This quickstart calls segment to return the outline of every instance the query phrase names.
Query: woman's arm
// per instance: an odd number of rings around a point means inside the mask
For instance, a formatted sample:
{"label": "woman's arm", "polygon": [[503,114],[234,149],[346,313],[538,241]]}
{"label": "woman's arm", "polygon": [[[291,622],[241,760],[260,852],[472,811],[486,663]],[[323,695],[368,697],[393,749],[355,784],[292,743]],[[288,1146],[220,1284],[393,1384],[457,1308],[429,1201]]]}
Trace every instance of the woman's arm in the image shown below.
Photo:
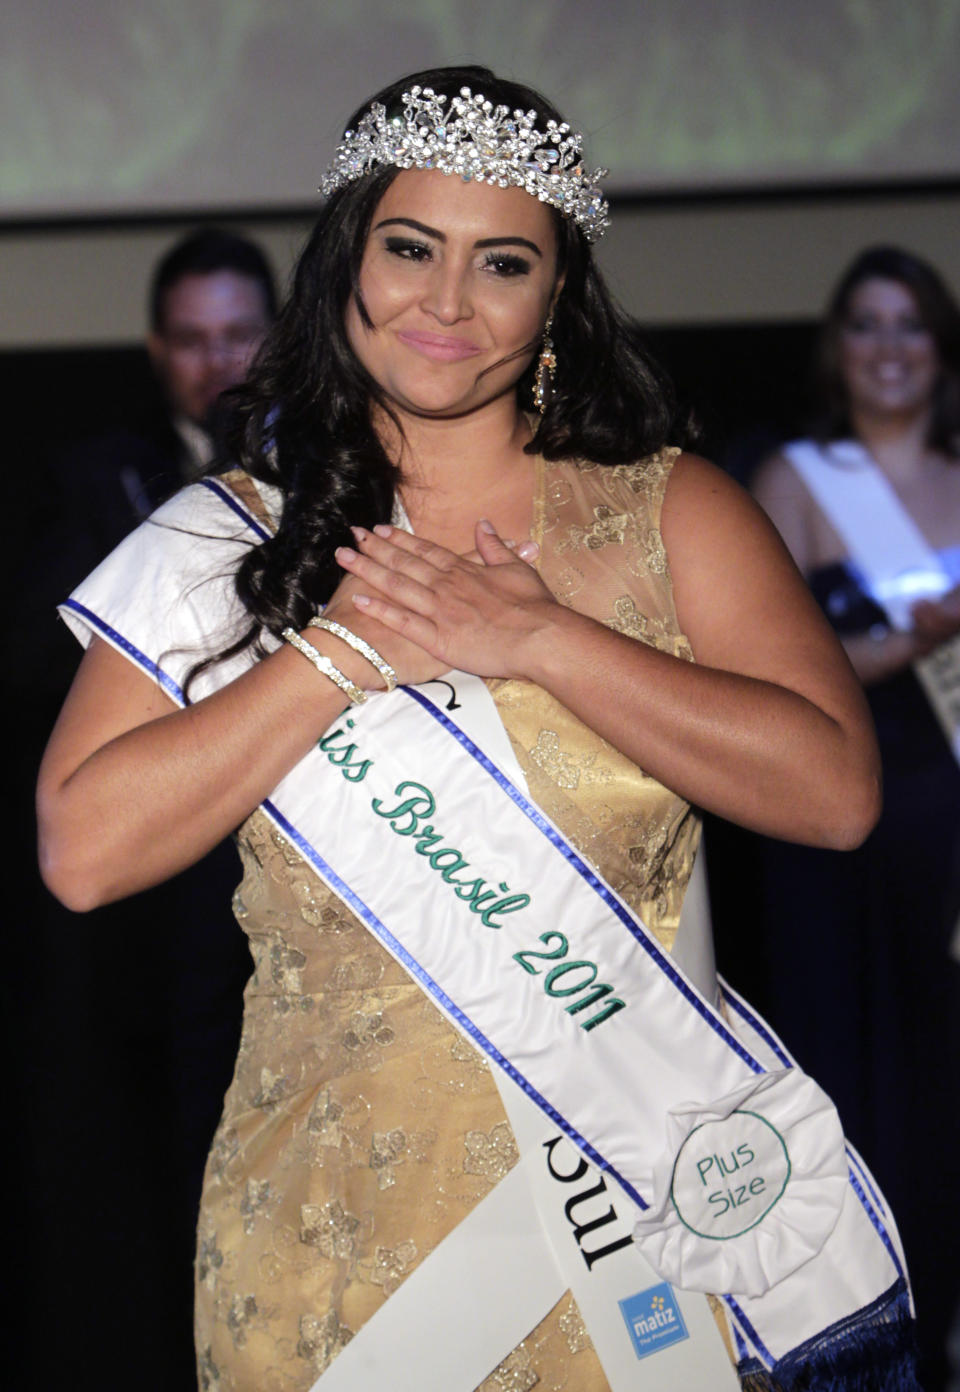
{"label": "woman's arm", "polygon": [[841,848],[860,843],[879,812],[879,764],[871,723],[861,691],[841,649],[769,521],[740,487],[703,460],[684,455],[674,467],[663,504],[662,531],[671,567],[679,623],[693,645],[696,665],[656,651],[554,602],[533,572],[507,555],[497,539],[478,527],[478,546],[488,567],[466,567],[442,548],[392,533],[388,538],[365,533],[357,539],[362,555],[344,556],[343,564],[386,596],[356,596],[356,605],[451,664],[486,675],[524,677],[542,686],[640,767],[689,800],[749,827],[786,838]]}
{"label": "woman's arm", "polygon": [[[46,751],[39,775],[37,800],[41,873],[50,890],[70,908],[83,911],[151,886],[193,863],[245,819],[333,722],[346,703],[343,693],[287,644],[222,689],[182,710],[174,707],[161,688],[107,644],[95,638],[84,657]],[[425,680],[441,671],[439,663],[358,614],[344,599],[352,584],[349,578],[327,610],[377,646],[405,680]],[[310,628],[305,636],[354,682],[368,688],[383,684],[364,659],[330,634]]]}
{"label": "woman's arm", "polygon": [[[875,632],[841,635],[840,640],[857,675],[864,686],[869,686],[901,672],[960,631],[960,591],[959,587],[939,600],[919,603],[914,609],[915,627],[907,632],[888,628]],[[816,553],[813,536],[814,517],[819,510],[790,461],[780,455],[774,455],[760,467],[753,484],[753,494],[774,524],[802,573],[808,575],[822,560]],[[836,538],[836,560],[843,557],[842,543]]]}

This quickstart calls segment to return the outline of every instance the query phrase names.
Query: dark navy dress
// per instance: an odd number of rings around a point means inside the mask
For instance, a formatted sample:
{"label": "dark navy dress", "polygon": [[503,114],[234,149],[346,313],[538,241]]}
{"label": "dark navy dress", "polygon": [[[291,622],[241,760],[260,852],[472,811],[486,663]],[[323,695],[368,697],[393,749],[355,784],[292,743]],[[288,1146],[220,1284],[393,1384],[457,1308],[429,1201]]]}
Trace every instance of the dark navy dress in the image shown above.
{"label": "dark navy dress", "polygon": [[[949,951],[960,909],[960,770],[919,683],[909,668],[867,689],[883,760],[884,809],[880,823],[862,847],[850,854],[765,842],[761,891],[768,938],[770,1014],[802,1064],[835,1099],[850,1140],[866,1154],[898,1218],[914,1283],[930,1388],[938,1388],[944,1334],[960,1294],[957,1253],[960,1243],[960,967]],[[807,577],[812,590],[839,635],[867,632],[887,622],[850,565],[836,563]],[[941,557],[960,577],[960,547]]]}

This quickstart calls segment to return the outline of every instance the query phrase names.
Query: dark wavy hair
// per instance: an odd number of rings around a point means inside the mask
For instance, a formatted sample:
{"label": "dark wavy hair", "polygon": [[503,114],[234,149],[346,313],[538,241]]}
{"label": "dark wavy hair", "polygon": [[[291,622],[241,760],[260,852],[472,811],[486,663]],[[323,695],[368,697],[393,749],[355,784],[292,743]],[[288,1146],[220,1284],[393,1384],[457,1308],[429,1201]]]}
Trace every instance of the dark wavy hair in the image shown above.
{"label": "dark wavy hair", "polygon": [[940,373],[934,389],[928,446],[950,456],[960,456],[960,308],[940,275],[929,263],[901,248],[880,245],[863,250],[846,269],[831,294],[817,344],[814,369],[814,388],[817,404],[814,433],[821,440],[842,438],[853,434],[849,414],[849,402],[841,368],[841,334],[848,319],[851,296],[866,280],[881,279],[899,283],[911,294],[924,327],[933,337],[940,363]]}
{"label": "dark wavy hair", "polygon": [[[366,318],[358,288],[361,262],[374,210],[399,170],[390,167],[370,173],[336,191],[325,204],[295,270],[290,295],[258,355],[246,384],[234,392],[224,433],[225,457],[283,492],[284,502],[277,533],[247,554],[236,575],[236,590],[251,618],[250,628],[220,658],[259,644],[264,630],[277,635],[288,625],[300,630],[328,599],[342,577],[333,550],[351,540],[350,525],[369,527],[390,519],[400,475],[373,426],[371,408],[375,403],[397,420],[386,395],[356,359],[346,336],[345,315],[351,297]],[[558,244],[557,272],[566,278],[554,312],[552,334],[559,363],[557,386],[527,450],[550,459],[579,458],[610,465],[639,460],[672,440],[684,444],[691,430],[679,427],[671,384],[644,346],[637,326],[614,305],[595,264],[589,243],[575,223],[554,212]],[[416,84],[450,96],[464,86],[512,109],[536,110],[541,120],[561,120],[560,112],[536,92],[479,67],[449,67],[412,74],[390,85],[359,108],[346,126],[353,129],[374,100],[383,103],[389,116],[402,113],[402,94]],[[519,400],[530,402],[535,366],[533,360],[518,383]]]}

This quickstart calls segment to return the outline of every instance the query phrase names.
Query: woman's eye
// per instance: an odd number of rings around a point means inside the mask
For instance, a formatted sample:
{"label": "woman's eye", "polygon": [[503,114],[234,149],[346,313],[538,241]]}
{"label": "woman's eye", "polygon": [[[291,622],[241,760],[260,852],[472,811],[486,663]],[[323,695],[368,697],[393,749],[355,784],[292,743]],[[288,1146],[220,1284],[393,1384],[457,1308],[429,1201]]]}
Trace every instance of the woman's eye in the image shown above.
{"label": "woman's eye", "polygon": [[404,238],[389,237],[384,240],[387,251],[404,259],[417,262],[429,260],[432,254],[431,249],[427,244]]}
{"label": "woman's eye", "polygon": [[530,263],[524,258],[513,253],[501,252],[492,252],[485,257],[483,263],[484,267],[493,271],[496,275],[506,277],[524,275],[528,274],[530,270]]}
{"label": "woman's eye", "polygon": [[872,316],[856,316],[847,321],[844,327],[848,333],[861,336],[879,336],[885,332],[903,336],[913,336],[927,333],[926,326],[918,319],[913,316],[901,318],[892,323],[885,323]]}

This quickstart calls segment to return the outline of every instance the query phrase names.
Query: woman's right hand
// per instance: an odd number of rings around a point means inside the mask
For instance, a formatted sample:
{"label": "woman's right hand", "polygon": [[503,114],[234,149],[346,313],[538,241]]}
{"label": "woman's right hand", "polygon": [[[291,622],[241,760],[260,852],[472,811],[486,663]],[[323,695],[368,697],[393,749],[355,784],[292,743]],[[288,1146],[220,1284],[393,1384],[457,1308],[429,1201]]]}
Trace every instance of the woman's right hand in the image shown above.
{"label": "woman's right hand", "polygon": [[[381,591],[369,576],[363,581],[356,575],[346,571],[339,585],[324,610],[324,617],[338,622],[369,643],[393,668],[400,684],[415,684],[430,681],[450,670],[450,661],[434,656],[409,638],[380,622],[366,609],[355,604],[352,597],[361,594],[379,597],[394,605],[396,596]],[[531,560],[539,548],[529,538],[519,542],[504,539],[501,544],[522,560]],[[460,561],[472,563],[481,577],[490,563],[475,549],[459,557]],[[384,684],[367,668],[365,676],[374,676],[376,687]]]}

